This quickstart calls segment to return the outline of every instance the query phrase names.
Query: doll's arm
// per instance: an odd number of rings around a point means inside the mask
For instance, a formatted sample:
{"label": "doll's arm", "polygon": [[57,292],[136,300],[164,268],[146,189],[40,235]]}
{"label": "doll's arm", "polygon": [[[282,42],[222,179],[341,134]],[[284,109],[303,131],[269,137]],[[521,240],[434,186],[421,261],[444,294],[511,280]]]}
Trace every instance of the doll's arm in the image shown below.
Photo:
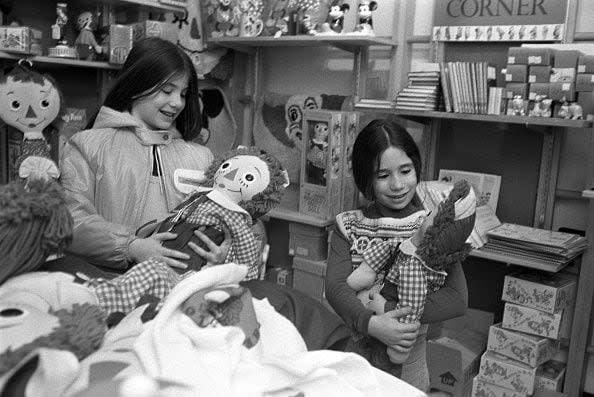
{"label": "doll's arm", "polygon": [[401,321],[406,322],[417,322],[423,313],[427,292],[427,282],[424,267],[421,261],[414,256],[402,251],[398,253],[395,266],[398,266],[399,271],[398,294],[398,303],[397,308],[408,307],[412,308],[412,313],[402,318]]}
{"label": "doll's arm", "polygon": [[258,265],[259,245],[248,223],[241,213],[234,212],[232,217],[225,222],[231,232],[232,238],[232,244],[226,262],[232,262],[248,266],[248,271],[245,280],[249,280],[258,278],[259,267]]}

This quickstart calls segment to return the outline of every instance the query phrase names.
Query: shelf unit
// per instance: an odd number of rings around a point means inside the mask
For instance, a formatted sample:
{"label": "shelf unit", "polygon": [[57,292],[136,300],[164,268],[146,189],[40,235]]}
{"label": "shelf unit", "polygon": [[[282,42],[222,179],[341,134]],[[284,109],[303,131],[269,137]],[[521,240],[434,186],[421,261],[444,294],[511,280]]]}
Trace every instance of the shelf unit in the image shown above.
{"label": "shelf unit", "polygon": [[67,66],[89,68],[109,70],[119,70],[122,65],[117,65],[106,62],[99,62],[65,58],[61,58],[45,56],[35,56],[24,54],[19,54],[0,51],[0,59],[11,60],[27,59],[33,62],[33,64],[39,63],[48,65]]}

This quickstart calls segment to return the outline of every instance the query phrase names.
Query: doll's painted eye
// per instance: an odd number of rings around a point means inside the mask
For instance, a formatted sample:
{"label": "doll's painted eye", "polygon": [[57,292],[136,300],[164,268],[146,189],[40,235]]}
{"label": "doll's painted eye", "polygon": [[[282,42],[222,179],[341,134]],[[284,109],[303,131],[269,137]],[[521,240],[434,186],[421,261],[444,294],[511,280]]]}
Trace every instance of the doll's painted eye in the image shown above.
{"label": "doll's painted eye", "polygon": [[255,179],[254,175],[247,173],[249,174],[245,174],[244,177],[245,181],[249,182],[253,182]]}
{"label": "doll's painted eye", "polygon": [[221,169],[223,169],[223,170],[228,168],[230,165],[231,164],[227,162],[221,165]]}
{"label": "doll's painted eye", "polygon": [[49,101],[45,99],[41,101],[40,105],[42,109],[45,109],[49,107],[50,105]]}
{"label": "doll's painted eye", "polygon": [[18,110],[20,107],[21,106],[19,101],[15,100],[11,102],[11,109],[14,110]]}

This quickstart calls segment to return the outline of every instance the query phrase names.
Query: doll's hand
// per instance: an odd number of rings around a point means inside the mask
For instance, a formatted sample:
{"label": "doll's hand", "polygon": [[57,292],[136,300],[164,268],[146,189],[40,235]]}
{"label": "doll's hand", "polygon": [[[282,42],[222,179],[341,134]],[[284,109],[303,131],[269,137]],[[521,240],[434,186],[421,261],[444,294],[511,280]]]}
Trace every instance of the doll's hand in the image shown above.
{"label": "doll's hand", "polygon": [[367,305],[367,309],[372,310],[376,314],[384,314],[385,310],[384,310],[387,300],[381,295],[377,289],[372,289],[369,293],[369,301]]}
{"label": "doll's hand", "polygon": [[190,258],[188,254],[168,248],[163,247],[162,242],[166,240],[176,239],[177,235],[173,233],[165,232],[167,233],[158,233],[146,238],[140,238],[133,241],[129,246],[129,255],[135,263],[139,263],[153,257],[164,262],[171,267],[183,269],[187,269],[187,264],[181,262],[176,259],[187,260]]}
{"label": "doll's hand", "polygon": [[225,234],[224,239],[220,245],[216,244],[199,229],[195,230],[194,234],[201,239],[208,248],[208,251],[202,248],[190,241],[188,245],[194,252],[206,261],[206,266],[212,266],[214,265],[223,264],[228,255],[232,240],[231,233],[227,227],[223,226],[223,229]]}

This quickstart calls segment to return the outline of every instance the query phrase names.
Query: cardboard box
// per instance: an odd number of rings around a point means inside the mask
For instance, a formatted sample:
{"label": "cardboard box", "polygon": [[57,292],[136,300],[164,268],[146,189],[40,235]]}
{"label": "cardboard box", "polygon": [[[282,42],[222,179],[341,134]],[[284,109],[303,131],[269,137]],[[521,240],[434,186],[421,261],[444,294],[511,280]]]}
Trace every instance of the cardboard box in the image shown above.
{"label": "cardboard box", "polygon": [[507,302],[505,305],[502,323],[503,328],[509,329],[554,339],[564,338],[568,338],[570,334],[573,311],[573,307],[569,307],[560,312],[553,314],[527,307]]}
{"label": "cardboard box", "polygon": [[528,65],[532,65],[553,66],[554,62],[556,50],[549,48],[529,48],[527,63]]}
{"label": "cardboard box", "polygon": [[578,58],[578,62],[577,71],[579,73],[594,73],[594,55],[582,55]]}
{"label": "cardboard box", "polygon": [[495,384],[501,387],[523,393],[532,394],[534,390],[535,380],[537,368],[533,368],[523,363],[511,359],[491,351],[487,351],[482,355],[479,372],[479,378],[489,383]]}
{"label": "cardboard box", "polygon": [[576,69],[577,67],[579,56],[583,55],[581,51],[575,50],[557,50],[554,62],[554,68],[569,68]]}
{"label": "cardboard box", "polygon": [[293,270],[280,267],[275,267],[267,269],[269,270],[266,273],[265,279],[269,281],[273,282],[277,284],[289,287],[293,287]]}
{"label": "cardboard box", "polygon": [[524,100],[528,98],[528,83],[507,83],[504,92],[504,97],[507,99],[512,99],[519,94]]}
{"label": "cardboard box", "polygon": [[528,71],[528,65],[517,65],[511,64],[506,66],[505,77],[505,82],[512,82],[525,83],[529,81],[527,81]]}
{"label": "cardboard box", "polygon": [[503,301],[514,303],[550,313],[556,313],[571,305],[574,300],[576,291],[576,281],[568,276],[532,271],[520,271],[505,276],[502,297]]}
{"label": "cardboard box", "polygon": [[577,92],[577,101],[580,106],[582,106],[584,119],[586,119],[588,115],[594,115],[594,92]]}
{"label": "cardboard box", "polygon": [[293,255],[303,257],[312,260],[321,260],[326,259],[328,246],[328,236],[326,228],[293,222],[289,222],[289,255]]}
{"label": "cardboard box", "polygon": [[133,32],[133,41],[135,42],[146,37],[158,37],[177,44],[179,30],[176,24],[151,20],[145,20],[145,21],[132,24]]}
{"label": "cardboard box", "polygon": [[326,261],[313,261],[297,256],[293,258],[293,288],[303,292],[313,297],[321,302],[324,298],[325,284],[325,277],[327,265]]}
{"label": "cardboard box", "polygon": [[490,326],[487,349],[513,359],[524,363],[532,367],[536,367],[552,358],[558,352],[559,346],[558,342],[542,337],[509,330],[502,328],[501,323]]}
{"label": "cardboard box", "polygon": [[427,360],[430,377],[430,387],[450,393],[456,396],[462,396],[465,390],[472,387],[472,379],[478,372],[480,357],[486,346],[490,326],[493,322],[493,313],[486,312],[472,309],[468,309],[465,315],[444,322],[441,332],[441,336],[427,342]]}
{"label": "cardboard box", "polygon": [[530,53],[530,49],[526,47],[510,47],[508,50],[507,64],[519,64],[528,65],[528,57]]}
{"label": "cardboard box", "polygon": [[111,25],[109,32],[109,62],[115,64],[122,64],[126,61],[127,56],[131,49],[133,44],[133,30],[132,26],[126,25]]}
{"label": "cardboard box", "polygon": [[528,83],[545,83],[550,81],[551,74],[552,70],[551,66],[529,66],[528,73]]}
{"label": "cardboard box", "polygon": [[566,364],[556,360],[551,360],[546,362],[538,368],[535,381],[535,389],[540,390],[546,390],[561,391],[566,368]]}
{"label": "cardboard box", "polygon": [[548,83],[533,83],[529,85],[528,92],[528,99],[533,100],[535,100],[538,95],[543,95],[547,97],[549,97],[550,85],[550,83],[546,82]]}
{"label": "cardboard box", "polygon": [[586,73],[582,74],[578,74],[576,78],[576,83],[575,87],[576,91],[580,92],[589,91],[593,91],[594,89],[594,74],[590,73]]}
{"label": "cardboard box", "polygon": [[341,201],[344,196],[343,189],[343,184],[353,184],[352,180],[342,177],[349,172],[345,167],[345,158],[350,151],[348,145],[353,143],[347,139],[349,129],[353,124],[347,112],[310,110],[305,110],[303,118],[303,147],[301,159],[301,172],[299,209],[301,213],[328,220],[333,218],[345,208]]}
{"label": "cardboard box", "polygon": [[26,54],[42,55],[42,50],[41,43],[42,33],[40,30],[25,26],[20,27],[6,26],[0,26],[0,50],[11,52]]}
{"label": "cardboard box", "polygon": [[508,389],[485,381],[480,378],[480,376],[476,376],[473,381],[472,397],[527,397],[527,394]]}
{"label": "cardboard box", "polygon": [[576,97],[575,84],[573,83],[550,83],[549,93],[549,97],[555,101],[563,101],[563,97],[565,100],[570,102],[575,101]]}
{"label": "cardboard box", "polygon": [[549,82],[575,82],[576,74],[576,68],[552,68]]}

